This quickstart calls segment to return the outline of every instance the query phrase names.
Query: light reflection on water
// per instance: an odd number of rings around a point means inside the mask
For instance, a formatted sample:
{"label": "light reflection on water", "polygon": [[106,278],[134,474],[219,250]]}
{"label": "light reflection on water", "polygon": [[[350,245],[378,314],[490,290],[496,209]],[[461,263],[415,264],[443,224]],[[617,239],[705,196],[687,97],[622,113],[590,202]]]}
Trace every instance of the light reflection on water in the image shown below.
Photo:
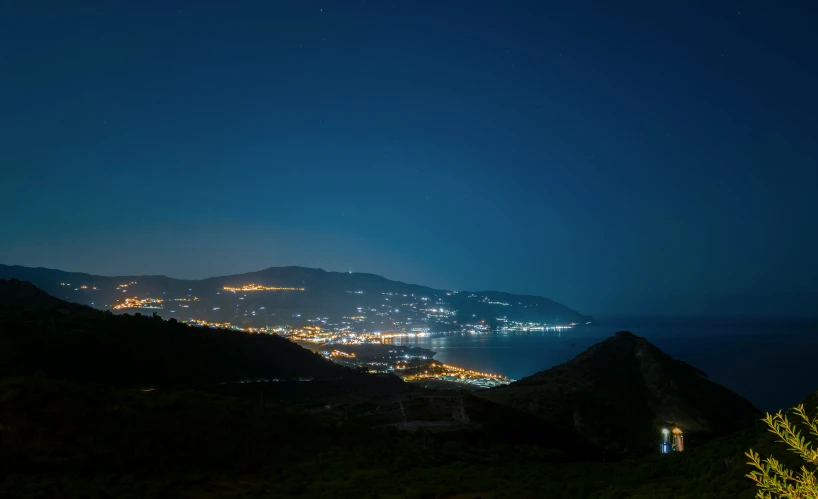
{"label": "light reflection on water", "polygon": [[[585,326],[562,332],[539,332],[460,334],[442,336],[393,338],[394,344],[422,346],[437,352],[434,358],[439,361],[476,370],[501,374],[518,379],[569,360],[589,347],[623,329],[644,337],[673,357],[684,361],[702,370],[713,380],[737,392],[765,410],[775,410],[798,403],[805,395],[818,389],[818,377],[812,366],[818,355],[818,324],[813,322],[743,321],[724,321],[685,319],[676,321],[666,320],[633,319]],[[769,378],[769,372],[778,372],[778,380],[786,379],[787,383],[782,386]]]}
{"label": "light reflection on water", "polygon": [[443,336],[394,338],[393,343],[397,345],[406,345],[421,346],[437,352],[434,358],[439,361],[481,371],[502,374],[514,379],[518,379],[568,360],[586,348],[608,336],[600,332],[588,335],[589,331],[572,330],[571,332],[537,332],[466,334],[455,334]]}

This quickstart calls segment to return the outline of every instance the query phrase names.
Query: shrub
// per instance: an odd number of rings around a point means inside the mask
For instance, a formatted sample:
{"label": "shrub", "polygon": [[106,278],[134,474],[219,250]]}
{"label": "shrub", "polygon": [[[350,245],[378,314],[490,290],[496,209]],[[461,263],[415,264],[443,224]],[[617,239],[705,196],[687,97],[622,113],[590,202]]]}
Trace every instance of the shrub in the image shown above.
{"label": "shrub", "polygon": [[[745,476],[754,481],[759,490],[756,494],[757,499],[818,499],[818,481],[815,475],[815,469],[818,464],[818,452],[813,443],[808,441],[794,423],[779,411],[776,415],[767,414],[763,421],[769,426],[769,431],[774,434],[805,462],[796,473],[771,456],[762,460],[758,453],[751,450],[745,454],[750,460],[749,464],[755,469]],[[792,410],[811,435],[818,436],[818,416],[811,418],[807,415],[802,404]]]}

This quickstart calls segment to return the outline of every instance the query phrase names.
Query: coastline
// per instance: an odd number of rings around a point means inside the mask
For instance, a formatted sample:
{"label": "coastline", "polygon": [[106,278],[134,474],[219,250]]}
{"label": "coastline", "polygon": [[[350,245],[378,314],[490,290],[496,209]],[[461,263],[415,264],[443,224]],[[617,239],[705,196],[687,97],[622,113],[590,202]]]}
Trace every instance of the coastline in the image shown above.
{"label": "coastline", "polygon": [[292,340],[297,344],[338,364],[376,374],[394,374],[409,383],[426,385],[438,388],[459,388],[480,389],[509,384],[514,381],[502,375],[473,370],[441,362],[434,359],[436,352],[424,347],[404,345],[395,345],[390,343],[370,344],[321,344]]}

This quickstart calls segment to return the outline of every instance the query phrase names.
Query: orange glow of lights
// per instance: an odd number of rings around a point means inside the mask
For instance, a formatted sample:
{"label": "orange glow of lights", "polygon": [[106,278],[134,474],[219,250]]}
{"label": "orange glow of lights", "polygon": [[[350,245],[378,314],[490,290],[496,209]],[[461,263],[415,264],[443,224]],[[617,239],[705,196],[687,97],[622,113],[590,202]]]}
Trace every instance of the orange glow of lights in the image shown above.
{"label": "orange glow of lights", "polygon": [[226,291],[238,292],[259,291],[304,291],[304,288],[290,287],[283,287],[267,286],[259,285],[251,283],[238,287],[225,286],[222,288]]}

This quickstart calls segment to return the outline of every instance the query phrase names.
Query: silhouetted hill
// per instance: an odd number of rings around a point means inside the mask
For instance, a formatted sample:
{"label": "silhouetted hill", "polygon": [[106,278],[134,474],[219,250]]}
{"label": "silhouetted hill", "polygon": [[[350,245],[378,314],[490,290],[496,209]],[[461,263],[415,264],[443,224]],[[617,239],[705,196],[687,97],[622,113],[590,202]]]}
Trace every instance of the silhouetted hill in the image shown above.
{"label": "silhouetted hill", "polygon": [[0,279],[0,304],[7,307],[16,307],[40,310],[50,310],[59,311],[63,313],[82,313],[88,315],[101,314],[101,312],[87,306],[66,302],[50,295],[29,282],[25,282],[14,279],[8,280]]}
{"label": "silhouetted hill", "polygon": [[394,376],[367,376],[333,363],[283,338],[274,335],[248,334],[229,330],[193,327],[172,320],[164,321],[159,316],[117,315],[58,300],[24,282],[0,280],[0,376],[25,376],[41,370],[47,377],[117,386],[195,386],[260,379],[290,379],[305,378],[337,381],[348,389],[373,392],[403,391],[406,385]]}
{"label": "silhouetted hill", "polygon": [[[434,331],[453,331],[468,323],[496,326],[503,324],[497,318],[505,317],[511,321],[563,324],[586,321],[587,317],[567,307],[542,297],[488,291],[470,292],[447,291],[390,280],[373,274],[329,272],[319,269],[299,267],[275,267],[256,272],[196,280],[183,280],[160,276],[130,276],[108,277],[66,272],[50,269],[0,265],[0,278],[28,281],[59,298],[104,309],[112,308],[126,298],[161,299],[162,303],[154,305],[163,317],[184,320],[192,318],[244,326],[304,325],[308,319],[320,318],[330,324],[344,324],[359,330],[390,330],[403,327],[427,327]],[[286,290],[229,293],[224,287],[241,287],[250,283],[271,287],[304,289],[298,291]]]}
{"label": "silhouetted hill", "polygon": [[613,451],[632,453],[658,450],[660,428],[665,425],[682,427],[689,439],[702,434],[710,435],[721,434],[753,424],[760,411],[740,396],[709,380],[704,373],[680,361],[673,359],[645,340],[628,332],[619,332],[613,337],[598,343],[568,362],[525,378],[508,386],[484,391],[479,396],[536,414],[549,423],[580,433],[590,440]]}

